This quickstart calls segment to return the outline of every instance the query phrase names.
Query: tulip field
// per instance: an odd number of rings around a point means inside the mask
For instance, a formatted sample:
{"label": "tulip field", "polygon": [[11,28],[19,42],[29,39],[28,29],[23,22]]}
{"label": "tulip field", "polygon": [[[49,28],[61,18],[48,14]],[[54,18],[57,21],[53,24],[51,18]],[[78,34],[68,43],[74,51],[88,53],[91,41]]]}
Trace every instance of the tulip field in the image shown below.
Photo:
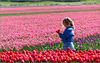
{"label": "tulip field", "polygon": [[[0,11],[0,51],[0,63],[2,62],[3,63],[89,63],[87,62],[94,63],[100,63],[100,9],[100,5],[85,5],[83,6],[60,6],[36,7],[32,7],[8,8],[1,8]],[[63,46],[64,44],[59,36],[56,32],[56,30],[60,30],[63,34],[63,32],[65,28],[62,28],[62,23],[61,25],[62,20],[66,17],[70,17],[73,21],[75,25],[74,35],[73,39],[75,40],[73,41],[75,49],[72,52],[68,47],[66,51],[63,51]]]}
{"label": "tulip field", "polygon": [[[100,8],[99,9],[100,6],[98,5],[91,5],[93,6],[89,5],[87,6],[83,6],[83,8],[80,7],[82,6],[59,6],[51,7],[53,6],[49,7],[29,7],[15,8],[8,8],[4,9],[6,8],[1,8],[0,13],[1,14],[17,14],[26,13],[30,13],[43,12],[51,12],[64,11],[76,11],[89,10],[99,10]],[[88,8],[88,9],[87,10],[87,8]]]}

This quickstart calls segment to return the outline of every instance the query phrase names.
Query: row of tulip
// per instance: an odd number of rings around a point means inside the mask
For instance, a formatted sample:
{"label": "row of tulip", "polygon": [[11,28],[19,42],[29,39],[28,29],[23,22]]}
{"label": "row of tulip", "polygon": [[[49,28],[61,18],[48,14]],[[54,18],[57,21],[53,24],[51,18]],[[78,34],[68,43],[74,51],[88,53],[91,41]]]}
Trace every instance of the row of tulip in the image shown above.
{"label": "row of tulip", "polygon": [[83,5],[81,6],[52,6],[40,7],[25,7],[13,8],[1,8],[0,11],[6,11],[19,10],[24,10],[35,9],[33,10],[38,9],[53,9],[58,8],[56,9],[63,8],[75,8],[73,7],[77,8],[88,7],[99,7],[100,5]]}
{"label": "row of tulip", "polygon": [[0,35],[1,33],[0,46],[1,44],[0,48],[8,49],[6,48],[10,47],[8,48],[14,48],[14,47],[18,50],[22,48],[23,48],[24,45],[30,46],[39,45],[37,44],[45,45],[45,43],[49,43],[50,44],[56,42],[54,43],[59,42],[61,43],[59,36],[57,35],[55,31],[58,29],[60,29],[62,33],[64,29],[61,28],[61,22],[66,16],[71,18],[74,22],[75,23],[75,27],[74,34],[75,34],[74,39],[82,38],[93,35],[95,36],[96,35],[100,35],[99,28],[100,27],[99,22],[99,11],[89,11],[87,12],[76,12],[62,13],[46,14],[33,15],[19,16],[14,16],[0,17],[1,19],[1,28]]}
{"label": "row of tulip", "polygon": [[49,7],[32,7],[18,8],[1,8],[0,10],[0,14],[15,14],[26,13],[30,13],[43,12],[51,12],[64,11],[76,11],[89,10],[99,10],[100,5],[91,5],[87,6],[63,6]]}
{"label": "row of tulip", "polygon": [[[90,49],[91,50],[93,50],[100,49],[100,35],[96,35],[98,36],[91,36],[86,38],[74,39],[73,44],[74,42],[74,48],[77,50],[75,51],[83,50],[81,51],[85,50],[86,51]],[[64,43],[57,42],[55,43],[50,43],[52,44],[47,43],[43,45],[40,44],[32,46],[34,45],[31,46],[27,45],[25,45],[21,48],[23,49],[21,49],[18,51],[27,50],[31,51],[36,50],[43,50],[41,51],[48,50],[52,50],[59,49],[57,50],[63,49],[63,47]],[[1,48],[0,51],[3,52],[4,52],[4,48]],[[13,51],[17,51],[16,48],[13,48]],[[8,51],[10,48],[7,48]]]}
{"label": "row of tulip", "polygon": [[65,62],[63,63],[69,62],[67,63],[74,62],[81,62],[79,63],[84,62],[84,63],[89,62],[95,62],[99,63],[100,61],[100,50],[97,49],[95,50],[82,51],[82,50],[78,51],[77,52],[74,48],[72,52],[70,48],[66,48],[68,49],[65,51],[56,49],[54,50],[46,50],[48,51],[44,50],[43,53],[40,49],[39,51],[37,50],[33,50],[32,52],[27,50],[26,51],[24,50],[23,49],[22,53],[19,51],[15,52],[14,50],[13,52],[11,48],[10,51],[5,50],[5,51],[0,53],[0,61],[3,62],[10,62],[8,63],[21,62],[22,63],[27,62],[28,63],[29,61],[32,62],[48,62],[46,63],[51,62],[55,63],[58,62],[58,63]]}
{"label": "row of tulip", "polygon": [[91,49],[92,50],[96,49],[100,49],[100,35],[96,35],[98,36],[92,36],[85,38],[75,39],[74,41],[74,45],[76,46],[74,46],[76,50],[86,50]]}

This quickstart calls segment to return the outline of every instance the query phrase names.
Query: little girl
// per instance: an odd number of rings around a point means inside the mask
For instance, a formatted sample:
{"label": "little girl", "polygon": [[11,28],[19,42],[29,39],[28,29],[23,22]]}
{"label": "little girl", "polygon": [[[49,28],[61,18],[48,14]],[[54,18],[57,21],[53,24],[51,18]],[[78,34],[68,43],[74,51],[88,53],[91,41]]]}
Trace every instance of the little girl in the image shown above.
{"label": "little girl", "polygon": [[66,28],[63,33],[63,34],[58,31],[58,35],[59,33],[60,39],[61,37],[64,44],[63,49],[65,52],[66,50],[69,46],[72,51],[73,51],[74,47],[73,42],[74,31],[73,33],[74,28],[74,24],[72,20],[70,18],[66,17],[62,22],[63,26]]}

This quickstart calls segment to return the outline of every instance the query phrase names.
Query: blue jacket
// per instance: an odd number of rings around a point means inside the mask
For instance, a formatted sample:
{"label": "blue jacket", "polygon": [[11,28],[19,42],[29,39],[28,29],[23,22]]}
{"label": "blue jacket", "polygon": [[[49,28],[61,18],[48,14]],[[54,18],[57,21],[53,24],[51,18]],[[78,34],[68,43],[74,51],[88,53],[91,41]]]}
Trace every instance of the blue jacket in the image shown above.
{"label": "blue jacket", "polygon": [[73,37],[74,35],[72,26],[71,26],[67,28],[66,28],[63,33],[64,34],[60,33],[59,34],[59,35],[62,39],[63,43],[68,42],[73,42]]}

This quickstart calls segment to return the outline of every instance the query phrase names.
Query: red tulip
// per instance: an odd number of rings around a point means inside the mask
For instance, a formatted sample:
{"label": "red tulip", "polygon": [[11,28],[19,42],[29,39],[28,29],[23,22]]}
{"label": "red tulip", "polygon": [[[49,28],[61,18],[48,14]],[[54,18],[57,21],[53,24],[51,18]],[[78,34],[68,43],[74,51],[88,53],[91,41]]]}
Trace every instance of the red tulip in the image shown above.
{"label": "red tulip", "polygon": [[21,51],[23,52],[21,53],[26,54],[26,51],[24,50]]}
{"label": "red tulip", "polygon": [[69,46],[66,51],[67,53],[70,52],[71,52],[71,50]]}
{"label": "red tulip", "polygon": [[19,57],[16,57],[17,61],[21,60],[19,58]]}
{"label": "red tulip", "polygon": [[83,63],[87,63],[85,60]]}
{"label": "red tulip", "polygon": [[20,54],[21,54],[20,50],[19,53]]}
{"label": "red tulip", "polygon": [[43,62],[47,62],[47,58],[45,57],[43,57],[42,60]]}
{"label": "red tulip", "polygon": [[13,51],[13,49],[10,49],[10,51]]}
{"label": "red tulip", "polygon": [[35,60],[34,58],[34,62],[37,62],[36,58]]}
{"label": "red tulip", "polygon": [[6,59],[6,62],[9,62],[10,61],[10,57],[9,59]]}
{"label": "red tulip", "polygon": [[33,53],[38,53],[38,50],[33,50]]}
{"label": "red tulip", "polygon": [[26,53],[29,53],[28,49],[27,51],[26,49]]}
{"label": "red tulip", "polygon": [[57,30],[56,33],[59,33],[60,31],[61,30]]}
{"label": "red tulip", "polygon": [[50,52],[50,50],[47,50],[47,52]]}
{"label": "red tulip", "polygon": [[96,59],[95,62],[100,62],[100,59]]}
{"label": "red tulip", "polygon": [[72,60],[69,56],[69,58],[67,58],[67,62],[72,62]]}
{"label": "red tulip", "polygon": [[96,51],[96,53],[99,53],[100,52],[97,48]]}
{"label": "red tulip", "polygon": [[14,61],[12,60],[10,60],[9,63],[14,63]]}
{"label": "red tulip", "polygon": [[19,54],[19,52],[16,52],[16,54]]}
{"label": "red tulip", "polygon": [[83,62],[83,59],[81,58],[79,58],[79,62]]}
{"label": "red tulip", "polygon": [[23,59],[23,57],[19,57],[19,60]]}
{"label": "red tulip", "polygon": [[17,60],[15,57],[14,59],[15,63]]}
{"label": "red tulip", "polygon": [[6,50],[4,50],[4,52],[9,52]]}
{"label": "red tulip", "polygon": [[50,57],[47,57],[47,60],[50,61]]}
{"label": "red tulip", "polygon": [[31,61],[29,62],[33,62],[33,58],[31,56],[29,60]]}
{"label": "red tulip", "polygon": [[77,51],[75,50],[77,49],[73,49],[73,52]]}
{"label": "red tulip", "polygon": [[39,50],[39,53],[42,53],[42,50]]}
{"label": "red tulip", "polygon": [[60,53],[65,52],[62,50],[60,50]]}
{"label": "red tulip", "polygon": [[59,62],[62,62],[60,58],[56,60]]}
{"label": "red tulip", "polygon": [[30,60],[28,59],[30,58],[26,57],[23,59],[27,62]]}
{"label": "red tulip", "polygon": [[79,57],[75,57],[75,60],[78,61],[79,61]]}
{"label": "red tulip", "polygon": [[22,58],[21,61],[21,63],[24,63],[25,62]]}
{"label": "red tulip", "polygon": [[37,58],[37,62],[40,62],[42,60],[39,58]]}
{"label": "red tulip", "polygon": [[55,49],[55,52],[59,52],[59,50],[57,49]]}

